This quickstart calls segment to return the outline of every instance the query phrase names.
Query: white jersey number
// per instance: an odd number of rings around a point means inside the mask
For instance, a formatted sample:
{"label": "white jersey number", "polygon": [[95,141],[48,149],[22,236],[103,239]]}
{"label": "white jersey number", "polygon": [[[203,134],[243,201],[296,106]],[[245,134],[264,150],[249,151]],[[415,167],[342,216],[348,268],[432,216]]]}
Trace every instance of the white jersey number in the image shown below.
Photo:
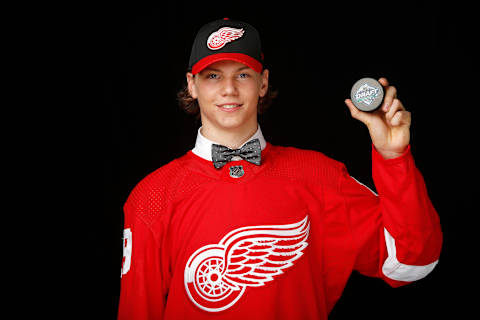
{"label": "white jersey number", "polygon": [[130,269],[131,260],[132,248],[132,233],[130,228],[126,228],[128,229],[124,229],[123,236],[123,259],[122,264],[121,275],[125,275]]}

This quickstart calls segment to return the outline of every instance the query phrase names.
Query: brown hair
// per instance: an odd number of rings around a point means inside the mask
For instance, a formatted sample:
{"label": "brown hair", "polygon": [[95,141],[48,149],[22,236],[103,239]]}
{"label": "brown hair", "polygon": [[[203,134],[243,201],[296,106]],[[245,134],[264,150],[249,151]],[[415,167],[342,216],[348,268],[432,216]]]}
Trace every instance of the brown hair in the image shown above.
{"label": "brown hair", "polygon": [[[177,93],[177,99],[179,103],[179,107],[188,114],[194,115],[198,121],[200,118],[200,110],[197,99],[193,98],[190,94],[188,90],[188,85],[186,84],[182,90]],[[273,101],[273,99],[277,97],[278,91],[271,88],[270,83],[268,86],[267,92],[264,96],[259,98],[257,108],[257,112],[259,115],[265,113]]]}

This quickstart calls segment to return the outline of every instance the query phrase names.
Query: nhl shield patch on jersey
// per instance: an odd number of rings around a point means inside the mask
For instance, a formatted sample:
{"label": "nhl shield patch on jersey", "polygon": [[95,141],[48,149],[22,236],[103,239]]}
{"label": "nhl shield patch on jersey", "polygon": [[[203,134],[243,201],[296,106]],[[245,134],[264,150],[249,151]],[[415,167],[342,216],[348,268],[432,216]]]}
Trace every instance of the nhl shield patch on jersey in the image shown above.
{"label": "nhl shield patch on jersey", "polygon": [[310,225],[308,214],[303,220],[293,224],[252,226],[235,229],[229,233],[217,244],[206,245],[200,248],[191,255],[186,265],[184,275],[185,289],[191,301],[200,309],[211,312],[217,312],[225,310],[233,306],[242,296],[247,288],[264,286],[268,282],[273,281],[287,269],[293,266],[296,260],[300,258],[308,245],[307,240],[309,235]]}
{"label": "nhl shield patch on jersey", "polygon": [[238,178],[242,177],[245,173],[242,165],[237,165],[239,166],[232,166],[229,168],[230,172],[231,173],[229,173],[232,178]]}

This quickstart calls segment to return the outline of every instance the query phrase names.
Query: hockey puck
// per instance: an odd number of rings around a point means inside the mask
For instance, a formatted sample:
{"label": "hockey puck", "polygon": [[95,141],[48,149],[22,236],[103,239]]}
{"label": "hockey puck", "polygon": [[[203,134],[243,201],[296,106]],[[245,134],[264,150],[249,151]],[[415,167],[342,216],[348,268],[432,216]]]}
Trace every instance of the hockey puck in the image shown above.
{"label": "hockey puck", "polygon": [[384,95],[383,87],[379,82],[372,78],[362,78],[356,82],[353,86],[351,90],[351,99],[353,103],[359,110],[363,111],[370,112],[374,111],[380,107],[383,101]]}

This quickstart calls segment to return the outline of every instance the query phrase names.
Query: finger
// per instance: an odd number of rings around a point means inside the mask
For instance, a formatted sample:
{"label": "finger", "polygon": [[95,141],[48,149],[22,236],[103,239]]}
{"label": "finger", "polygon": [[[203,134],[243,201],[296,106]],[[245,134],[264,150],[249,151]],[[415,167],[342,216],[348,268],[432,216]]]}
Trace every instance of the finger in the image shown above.
{"label": "finger", "polygon": [[389,85],[391,86],[389,86],[384,89],[385,91],[385,96],[388,97],[392,97],[393,99],[397,97],[397,89],[393,86]]}
{"label": "finger", "polygon": [[355,107],[351,99],[347,99],[346,98],[345,103],[349,109],[352,117],[362,122],[368,126],[368,117],[369,115],[365,112],[362,111]]}
{"label": "finger", "polygon": [[409,125],[410,125],[411,121],[411,113],[408,111],[399,111],[395,113],[390,122],[392,126]]}
{"label": "finger", "polygon": [[391,121],[395,113],[403,108],[403,106],[400,101],[401,100],[395,99],[393,99],[391,105],[388,110],[385,114],[385,117],[387,121]]}
{"label": "finger", "polygon": [[393,100],[397,98],[397,91],[395,87],[393,86],[389,86],[385,88],[384,89],[385,93],[384,94],[384,101],[382,107],[382,111],[383,109],[386,113],[388,111],[393,102]]}
{"label": "finger", "polygon": [[384,87],[387,87],[389,84],[388,80],[384,77],[380,77],[382,78],[378,78],[380,79],[378,80],[380,84]]}
{"label": "finger", "polygon": [[400,111],[405,111],[405,109],[402,103],[398,99],[394,99],[392,102],[392,104],[389,109],[388,112],[385,113],[385,118],[387,121],[387,122],[391,123],[393,118],[397,112],[398,113]]}

